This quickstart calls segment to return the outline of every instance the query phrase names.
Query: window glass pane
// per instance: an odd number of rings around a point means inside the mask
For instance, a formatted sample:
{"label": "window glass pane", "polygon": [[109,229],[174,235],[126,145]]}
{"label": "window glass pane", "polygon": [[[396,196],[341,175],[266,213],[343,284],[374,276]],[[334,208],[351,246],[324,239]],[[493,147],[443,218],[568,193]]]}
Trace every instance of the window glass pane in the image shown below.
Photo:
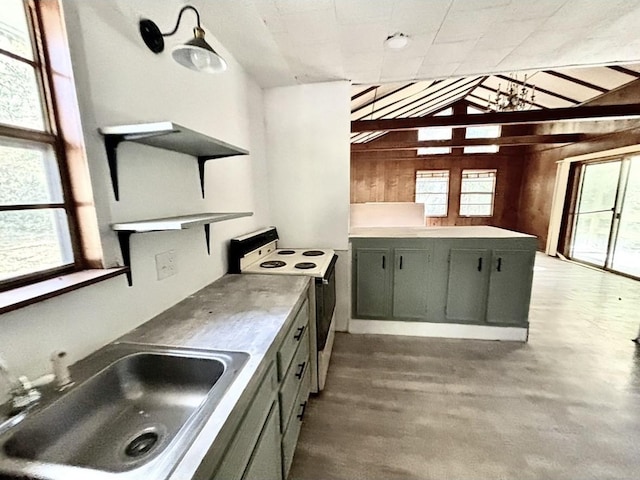
{"label": "window glass pane", "polygon": [[424,203],[425,207],[425,216],[447,216],[449,184],[449,170],[432,170],[430,171],[416,171],[416,190],[415,201],[419,203]]}
{"label": "window glass pane", "polygon": [[465,138],[495,138],[500,136],[500,132],[501,130],[499,125],[484,125],[482,126],[466,127]]}
{"label": "window glass pane", "polygon": [[463,193],[461,196],[461,203],[466,204],[481,204],[485,205],[486,204],[490,205],[492,202],[492,194]]}
{"label": "window glass pane", "polygon": [[427,127],[425,128],[420,128],[418,131],[418,140],[422,141],[427,140],[447,140],[452,138],[452,127]]}
{"label": "window glass pane", "polygon": [[61,203],[63,199],[61,184],[58,168],[52,151],[49,146],[31,145],[25,142],[21,144],[7,141],[0,138],[0,205],[34,204],[43,203]]}
{"label": "window glass pane", "polygon": [[493,190],[493,178],[485,180],[475,179],[467,179],[463,180],[462,187],[462,192],[487,192],[491,193]]}
{"label": "window glass pane", "polygon": [[25,210],[0,212],[0,280],[7,279],[73,263],[73,257],[66,214],[63,209],[45,209],[43,210]]}
{"label": "window glass pane", "polygon": [[493,213],[493,206],[495,189],[496,169],[490,170],[463,170],[462,175],[460,202],[460,216],[491,216]]}
{"label": "window glass pane", "polygon": [[39,88],[34,69],[29,65],[0,54],[0,123],[43,131],[45,127],[44,119]]}
{"label": "window glass pane", "polygon": [[451,152],[451,151],[450,147],[421,147],[423,148],[418,148],[418,155],[444,154],[447,154]]}
{"label": "window glass pane", "polygon": [[484,145],[480,146],[474,146],[464,147],[464,153],[497,153],[499,149],[500,148],[496,145]]}
{"label": "window glass pane", "polygon": [[2,14],[0,17],[0,48],[20,56],[24,58],[33,59],[32,47],[28,28],[27,24],[25,8],[22,0],[2,0]]}
{"label": "window glass pane", "polygon": [[461,205],[460,210],[460,216],[492,216],[492,205]]}

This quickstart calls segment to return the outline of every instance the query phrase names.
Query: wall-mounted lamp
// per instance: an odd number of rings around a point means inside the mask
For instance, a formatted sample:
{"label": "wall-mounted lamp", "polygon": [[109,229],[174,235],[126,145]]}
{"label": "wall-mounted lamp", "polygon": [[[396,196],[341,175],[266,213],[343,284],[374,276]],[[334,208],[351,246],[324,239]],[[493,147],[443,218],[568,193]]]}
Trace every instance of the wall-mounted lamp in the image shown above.
{"label": "wall-mounted lamp", "polygon": [[187,10],[193,10],[197,17],[197,25],[194,29],[194,37],[183,45],[179,45],[173,48],[172,53],[173,59],[180,64],[190,69],[201,72],[212,73],[217,73],[226,70],[227,64],[204,39],[205,33],[201,26],[199,13],[195,7],[187,5],[181,9],[175,26],[173,30],[167,33],[162,33],[154,21],[147,19],[142,19],[139,23],[140,34],[148,48],[155,53],[161,53],[164,49],[164,38],[175,34],[178,30],[183,13]]}

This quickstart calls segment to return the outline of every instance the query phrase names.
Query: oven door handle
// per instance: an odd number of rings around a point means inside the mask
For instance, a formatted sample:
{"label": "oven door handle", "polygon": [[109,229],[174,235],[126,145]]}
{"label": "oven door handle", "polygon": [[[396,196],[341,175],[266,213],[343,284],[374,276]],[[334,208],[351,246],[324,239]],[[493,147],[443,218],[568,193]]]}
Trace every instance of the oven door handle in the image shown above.
{"label": "oven door handle", "polygon": [[338,256],[334,254],[328,266],[325,274],[321,279],[321,283],[324,285],[329,285],[331,276],[335,269],[335,265],[338,259]]}

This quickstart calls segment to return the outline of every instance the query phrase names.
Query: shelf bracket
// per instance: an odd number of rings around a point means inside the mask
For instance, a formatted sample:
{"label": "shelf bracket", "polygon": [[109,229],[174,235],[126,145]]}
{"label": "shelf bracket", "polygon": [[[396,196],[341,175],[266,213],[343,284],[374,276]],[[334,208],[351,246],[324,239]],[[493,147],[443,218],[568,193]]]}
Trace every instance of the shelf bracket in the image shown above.
{"label": "shelf bracket", "polygon": [[211,254],[210,249],[210,224],[205,224],[204,227],[205,235],[207,250],[208,255],[209,255]]}
{"label": "shelf bracket", "polygon": [[110,174],[112,185],[114,192],[115,200],[119,202],[119,190],[118,173],[117,150],[119,144],[125,140],[125,135],[105,135],[104,140]]}
{"label": "shelf bracket", "polygon": [[135,232],[129,231],[118,231],[117,233],[123,259],[123,263],[128,269],[126,274],[128,283],[131,288],[132,285],[131,259],[130,250],[130,235]]}
{"label": "shelf bracket", "polygon": [[214,156],[197,156],[198,163],[199,175],[200,183],[202,198],[205,199],[205,163],[209,160],[214,159],[220,157]]}

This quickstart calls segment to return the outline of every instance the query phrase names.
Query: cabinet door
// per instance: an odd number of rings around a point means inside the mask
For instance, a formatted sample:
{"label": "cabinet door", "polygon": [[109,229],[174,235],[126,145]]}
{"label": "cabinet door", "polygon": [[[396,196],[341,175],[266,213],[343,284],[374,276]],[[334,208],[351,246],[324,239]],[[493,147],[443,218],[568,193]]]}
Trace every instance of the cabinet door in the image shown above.
{"label": "cabinet door", "polygon": [[427,317],[427,295],[429,254],[428,250],[412,249],[394,249],[394,261],[395,265],[393,287],[393,317],[401,319],[422,319]]}
{"label": "cabinet door", "polygon": [[356,250],[355,306],[356,317],[364,317],[383,318],[389,316],[389,277],[389,273],[393,267],[390,249],[378,249],[360,248]]}
{"label": "cabinet door", "polygon": [[271,409],[248,466],[242,480],[282,480],[281,442],[280,429],[279,408],[277,402],[274,402]]}
{"label": "cabinet door", "polygon": [[450,249],[446,310],[446,316],[448,320],[483,323],[485,318],[488,275],[490,268],[488,263],[489,255],[488,250],[480,249]]}
{"label": "cabinet door", "polygon": [[526,325],[528,317],[535,251],[522,250],[494,250],[492,260],[487,309],[487,322],[497,324],[515,324]]}

